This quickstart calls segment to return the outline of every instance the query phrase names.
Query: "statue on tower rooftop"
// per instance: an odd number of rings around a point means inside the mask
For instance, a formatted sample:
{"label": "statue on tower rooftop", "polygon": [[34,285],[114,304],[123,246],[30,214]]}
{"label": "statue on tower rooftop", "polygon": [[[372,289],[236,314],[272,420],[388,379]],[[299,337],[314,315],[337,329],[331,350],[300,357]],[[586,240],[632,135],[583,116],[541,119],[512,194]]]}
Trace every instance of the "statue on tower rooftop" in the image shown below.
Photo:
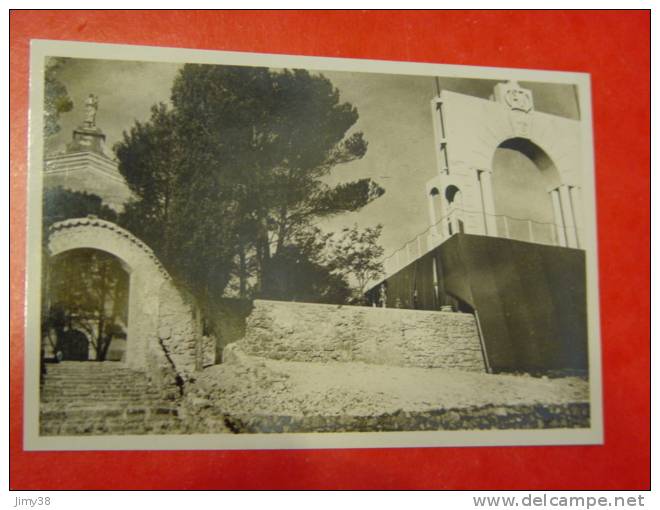
{"label": "statue on tower rooftop", "polygon": [[82,124],[73,131],[73,141],[67,145],[66,152],[70,153],[77,152],[86,152],[90,151],[109,157],[105,154],[104,145],[106,137],[102,130],[96,124],[96,117],[99,104],[99,100],[97,96],[90,93],[84,102],[85,114]]}
{"label": "statue on tower rooftop", "polygon": [[95,127],[96,116],[98,109],[98,97],[91,93],[85,101],[85,112],[86,110],[85,125],[87,127]]}

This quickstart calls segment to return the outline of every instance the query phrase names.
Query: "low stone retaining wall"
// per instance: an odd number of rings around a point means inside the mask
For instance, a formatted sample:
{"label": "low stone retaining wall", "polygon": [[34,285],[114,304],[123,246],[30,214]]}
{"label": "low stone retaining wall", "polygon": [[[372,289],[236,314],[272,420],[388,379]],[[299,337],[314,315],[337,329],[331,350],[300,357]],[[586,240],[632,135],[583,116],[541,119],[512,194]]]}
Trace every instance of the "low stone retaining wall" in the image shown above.
{"label": "low stone retaining wall", "polygon": [[394,413],[371,416],[281,416],[213,414],[210,409],[196,418],[197,433],[231,432],[236,433],[295,433],[318,432],[361,432],[465,430],[588,428],[590,424],[590,412],[588,402],[562,405],[541,405],[489,406],[458,409],[411,412],[400,411]]}
{"label": "low stone retaining wall", "polygon": [[475,318],[469,314],[445,312],[379,308],[255,300],[252,312],[247,319],[245,336],[236,346],[249,355],[281,360],[311,362],[344,361],[358,361],[382,365],[448,368],[471,371],[484,371],[484,365]]}

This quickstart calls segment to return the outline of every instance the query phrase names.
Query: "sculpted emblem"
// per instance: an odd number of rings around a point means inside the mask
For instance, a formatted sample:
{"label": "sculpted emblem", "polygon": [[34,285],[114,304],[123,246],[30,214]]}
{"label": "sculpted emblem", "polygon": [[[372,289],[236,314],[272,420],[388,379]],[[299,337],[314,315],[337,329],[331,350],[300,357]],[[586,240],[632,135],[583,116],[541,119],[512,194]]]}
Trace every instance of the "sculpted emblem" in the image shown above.
{"label": "sculpted emblem", "polygon": [[527,114],[532,108],[531,92],[520,88],[511,88],[506,90],[504,98],[506,103],[511,110],[521,111]]}

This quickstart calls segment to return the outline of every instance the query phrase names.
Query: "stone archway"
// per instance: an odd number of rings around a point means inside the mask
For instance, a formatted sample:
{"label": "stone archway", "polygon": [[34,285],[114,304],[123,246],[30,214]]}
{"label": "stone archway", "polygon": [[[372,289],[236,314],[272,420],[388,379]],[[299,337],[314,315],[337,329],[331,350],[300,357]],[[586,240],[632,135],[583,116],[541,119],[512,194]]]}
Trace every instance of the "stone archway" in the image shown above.
{"label": "stone archway", "polygon": [[[479,235],[504,236],[502,228],[498,226],[498,214],[494,203],[493,182],[493,159],[499,147],[514,149],[541,162],[550,161],[557,172],[557,183],[544,191],[553,206],[552,222],[556,231],[552,242],[539,239],[534,241],[576,248],[580,247],[580,232],[582,225],[582,216],[580,195],[581,181],[580,169],[583,162],[580,135],[580,121],[535,111],[532,93],[515,82],[498,83],[490,100],[443,90],[432,102],[433,121],[435,134],[438,175],[427,184],[427,194],[432,189],[443,190],[452,185],[461,190],[464,210],[463,217],[465,232]],[[438,218],[437,208],[430,210],[432,226],[430,244],[435,246],[450,236],[449,223],[442,220],[451,214],[450,203],[445,199],[440,208],[442,217]],[[542,148],[542,155],[534,151],[533,147]]]}
{"label": "stone archway", "polygon": [[106,252],[118,258],[129,275],[129,300],[126,363],[133,368],[144,370],[174,369],[184,380],[189,379],[196,366],[196,333],[193,304],[179,290],[150,248],[126,230],[113,223],[93,217],[64,220],[50,226],[47,243],[48,254],[52,257],[72,250],[83,249],[93,249]]}

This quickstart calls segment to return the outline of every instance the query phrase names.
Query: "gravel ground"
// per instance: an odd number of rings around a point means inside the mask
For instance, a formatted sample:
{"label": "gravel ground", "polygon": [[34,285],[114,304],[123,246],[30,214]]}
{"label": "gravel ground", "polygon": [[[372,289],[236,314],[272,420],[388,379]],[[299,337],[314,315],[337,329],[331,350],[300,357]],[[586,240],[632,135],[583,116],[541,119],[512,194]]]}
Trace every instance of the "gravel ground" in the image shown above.
{"label": "gravel ground", "polygon": [[541,378],[524,375],[494,375],[435,368],[394,367],[361,363],[315,363],[282,361],[248,356],[234,351],[226,363],[208,368],[199,377],[188,401],[195,408],[214,408],[230,414],[307,416],[312,415],[335,416],[372,416],[403,411],[427,411],[443,409],[456,409],[494,405],[542,405],[586,403],[589,397],[588,381],[577,377]]}

